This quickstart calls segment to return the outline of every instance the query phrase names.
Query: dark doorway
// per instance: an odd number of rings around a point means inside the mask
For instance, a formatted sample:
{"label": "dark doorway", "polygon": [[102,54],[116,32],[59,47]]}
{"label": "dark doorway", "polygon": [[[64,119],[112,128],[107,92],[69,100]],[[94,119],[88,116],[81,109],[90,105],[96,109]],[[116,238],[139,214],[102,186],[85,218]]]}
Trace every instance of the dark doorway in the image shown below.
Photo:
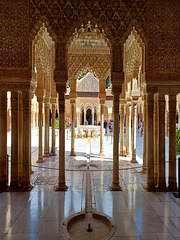
{"label": "dark doorway", "polygon": [[92,113],[91,109],[88,109],[86,113],[86,120],[88,121],[88,125],[91,125],[92,123]]}
{"label": "dark doorway", "polygon": [[81,125],[84,125],[84,109],[82,109],[82,118]]}

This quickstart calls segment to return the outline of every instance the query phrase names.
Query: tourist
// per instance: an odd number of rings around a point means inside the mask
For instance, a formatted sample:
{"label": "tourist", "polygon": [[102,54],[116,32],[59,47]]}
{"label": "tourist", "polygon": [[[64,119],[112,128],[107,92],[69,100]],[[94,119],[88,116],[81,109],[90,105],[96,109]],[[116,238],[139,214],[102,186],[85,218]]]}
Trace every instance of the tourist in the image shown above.
{"label": "tourist", "polygon": [[88,122],[86,118],[85,123],[85,125],[88,125]]}
{"label": "tourist", "polygon": [[111,133],[111,127],[112,123],[110,118],[109,123],[109,130]]}
{"label": "tourist", "polygon": [[105,119],[104,123],[105,133],[107,133],[107,121]]}

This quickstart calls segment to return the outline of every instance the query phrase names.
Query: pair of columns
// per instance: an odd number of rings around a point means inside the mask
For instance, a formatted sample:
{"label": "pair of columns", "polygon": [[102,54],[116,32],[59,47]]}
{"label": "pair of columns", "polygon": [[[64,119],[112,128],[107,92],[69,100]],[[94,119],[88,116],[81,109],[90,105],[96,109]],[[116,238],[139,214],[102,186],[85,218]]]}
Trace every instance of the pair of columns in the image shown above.
{"label": "pair of columns", "polygon": [[[76,155],[75,152],[75,99],[71,99],[70,101],[71,107],[71,151],[70,156],[74,156]],[[101,115],[100,113],[101,118],[100,121],[102,124],[100,126],[100,151],[99,155],[102,156],[104,156],[104,123],[103,125],[104,121],[104,102],[105,102],[104,100],[100,100],[101,110]],[[94,113],[93,114],[94,116]]]}
{"label": "pair of columns", "polygon": [[[7,90],[0,90],[0,133],[1,131],[0,140],[0,190],[3,191],[7,190],[7,187],[10,191],[13,190],[22,190],[24,191],[32,189],[30,182],[31,144],[31,99],[32,93],[28,90],[24,90],[21,92],[18,90],[12,90],[11,93],[11,155],[11,159],[7,159]],[[9,161],[11,162],[11,169],[8,169]],[[9,172],[11,177],[9,178]],[[10,185],[8,184],[10,179]]]}
{"label": "pair of columns", "polygon": [[[64,124],[65,114],[64,109],[65,111],[65,101],[64,96],[65,88],[57,86],[57,91],[59,94],[59,120],[60,118],[59,125],[59,181],[58,185],[56,189],[58,191],[66,191],[68,187],[67,186],[65,180],[65,128]],[[121,190],[121,188],[119,184],[119,96],[121,92],[121,87],[117,88],[117,85],[114,89],[113,107],[114,111],[114,129],[116,129],[116,131],[114,131],[113,138],[113,176],[112,185],[110,186],[110,190]],[[104,103],[105,102],[101,101],[101,140],[100,138],[101,143],[103,143],[103,138],[104,134],[102,134],[103,130],[103,125],[104,107]],[[72,126],[72,132],[74,128],[74,123],[73,118],[75,111],[75,101],[71,101]],[[100,144],[100,153],[104,153],[104,149],[102,144]],[[75,153],[72,150],[71,148],[71,153]],[[116,90],[118,89],[119,91]]]}
{"label": "pair of columns", "polygon": [[[37,163],[41,163],[44,162],[43,157],[43,152],[42,150],[43,146],[42,142],[43,120],[43,115],[42,111],[43,107],[43,102],[39,100],[38,102],[39,104],[39,114],[38,118],[39,134],[39,147],[38,158]],[[49,117],[50,105],[49,103],[45,103],[45,129],[44,127],[45,135],[45,144],[44,153],[44,157],[49,157]],[[56,105],[54,102],[52,105],[52,145],[51,152],[52,156],[54,156],[56,155],[55,150],[55,117]]]}
{"label": "pair of columns", "polygon": [[[156,95],[153,93],[147,93],[146,96],[146,130],[145,128],[146,134],[146,154],[144,164],[146,163],[147,167],[147,191],[153,191],[157,189],[161,191],[167,191],[166,181],[166,177],[165,170],[166,172],[165,155],[165,95],[160,93]],[[169,156],[169,167],[168,186],[168,190],[173,191],[177,189],[176,176],[176,95],[169,95]]]}
{"label": "pair of columns", "polygon": [[[134,163],[136,163],[136,126],[137,112],[137,108],[136,103],[133,102],[132,105],[128,104],[126,106],[126,152],[127,156],[131,156],[131,109],[132,111],[132,150],[132,158],[131,162]],[[124,106],[122,103],[120,106],[120,156],[123,156],[124,154],[124,147],[123,149],[124,143]]]}

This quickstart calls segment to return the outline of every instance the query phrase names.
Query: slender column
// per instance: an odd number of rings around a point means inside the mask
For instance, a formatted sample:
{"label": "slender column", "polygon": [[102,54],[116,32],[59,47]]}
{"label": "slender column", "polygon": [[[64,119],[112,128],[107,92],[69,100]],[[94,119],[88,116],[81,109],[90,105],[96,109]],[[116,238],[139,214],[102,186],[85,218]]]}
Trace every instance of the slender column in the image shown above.
{"label": "slender column", "polygon": [[32,189],[32,187],[30,184],[30,166],[31,158],[30,160],[31,152],[31,93],[28,91],[24,91],[22,92],[23,104],[23,123],[26,123],[24,124],[23,125],[23,150],[22,169],[22,184],[21,186],[23,189],[28,191]]}
{"label": "slender column", "polygon": [[81,110],[77,109],[77,126],[81,125],[80,122],[80,111]]}
{"label": "slender column", "polygon": [[120,106],[120,156],[123,156],[124,154],[124,106],[122,103]]}
{"label": "slender column", "polygon": [[104,156],[104,101],[100,103],[101,105],[100,122],[101,124],[100,127],[100,151],[99,156]]}
{"label": "slender column", "polygon": [[115,130],[113,134],[113,179],[111,187],[110,185],[110,190],[114,190],[118,191],[122,190],[119,184],[119,91],[118,93],[114,93],[113,101],[114,119],[114,128]]}
{"label": "slender column", "polygon": [[45,103],[45,146],[44,153],[44,157],[49,157],[49,115],[50,105],[49,103]]}
{"label": "slender column", "polygon": [[165,191],[166,189],[165,170],[165,95],[163,94],[159,94],[158,97],[158,161],[159,159],[158,166],[158,171],[159,175],[158,182],[158,189],[162,191]]}
{"label": "slender column", "polygon": [[19,124],[18,126],[19,134],[18,132],[19,136],[19,183],[21,186],[22,178],[22,166],[23,150],[23,113],[22,98],[22,92],[19,92],[19,122],[18,120]]}
{"label": "slender column", "polygon": [[147,154],[146,147],[147,131],[147,124],[146,115],[147,117],[146,108],[147,103],[146,99],[146,95],[144,95],[144,108],[143,112],[144,110],[143,116],[144,114],[143,132],[143,164],[141,173],[145,174],[147,169],[147,163],[146,152]]}
{"label": "slender column", "polygon": [[132,158],[131,163],[137,163],[136,156],[136,123],[137,111],[137,107],[135,103],[133,103],[132,110],[132,116],[133,120],[132,125]]}
{"label": "slender column", "polygon": [[177,190],[176,173],[176,95],[169,95],[169,133],[169,190],[171,191],[175,191]]}
{"label": "slender column", "polygon": [[51,152],[52,156],[56,156],[55,147],[55,116],[56,106],[53,102],[52,107],[52,145]]}
{"label": "slender column", "polygon": [[75,149],[75,100],[73,99],[72,98],[70,104],[71,102],[71,151],[70,156],[76,156],[74,149]]}
{"label": "slender column", "polygon": [[39,101],[39,115],[38,119],[39,133],[39,147],[38,158],[37,163],[41,163],[44,162],[42,154],[42,129],[43,119],[42,108],[43,104],[42,101]]}
{"label": "slender column", "polygon": [[131,152],[131,106],[127,105],[126,105],[126,150],[127,156],[129,156],[130,158]]}
{"label": "slender column", "polygon": [[158,134],[158,121],[157,106],[157,94],[155,94],[154,97],[154,182],[156,186],[158,182],[158,147],[157,143],[158,139],[157,140]]}
{"label": "slender column", "polygon": [[92,110],[92,125],[94,125],[94,107]]}
{"label": "slender column", "polygon": [[147,168],[147,190],[150,191],[155,191],[154,180],[154,153],[153,134],[153,116],[154,98],[154,93],[147,93],[146,97],[147,99],[147,103],[146,107],[147,107],[146,115],[147,113],[146,118],[147,123],[146,126],[147,126],[146,133],[146,150]]}
{"label": "slender column", "polygon": [[6,190],[7,188],[8,183],[7,170],[7,131],[7,92],[5,91],[1,91],[0,89],[0,191]]}
{"label": "slender column", "polygon": [[86,109],[84,107],[84,123],[85,125],[86,117]]}
{"label": "slender column", "polygon": [[59,94],[59,181],[58,185],[56,189],[56,191],[65,191],[69,188],[66,186],[65,177],[65,126],[64,122],[65,118],[65,99],[64,97],[65,87],[62,89],[57,87],[57,91]]}
{"label": "slender column", "polygon": [[12,189],[16,189],[19,187],[18,178],[18,147],[19,149],[18,142],[19,144],[18,137],[18,92],[16,91],[12,91],[11,94],[11,132],[12,133],[11,138],[11,177],[10,188]]}

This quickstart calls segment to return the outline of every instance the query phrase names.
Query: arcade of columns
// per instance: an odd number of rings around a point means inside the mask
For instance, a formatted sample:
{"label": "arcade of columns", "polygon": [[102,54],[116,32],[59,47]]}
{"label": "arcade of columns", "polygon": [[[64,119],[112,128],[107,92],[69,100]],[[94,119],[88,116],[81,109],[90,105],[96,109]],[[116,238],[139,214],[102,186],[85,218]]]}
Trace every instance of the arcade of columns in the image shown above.
{"label": "arcade of columns", "polygon": [[[104,122],[105,80],[111,70],[111,77],[113,100],[114,129],[119,129],[119,106],[120,108],[120,152],[119,149],[119,131],[114,131],[113,138],[113,176],[111,190],[121,190],[119,183],[119,156],[124,155],[123,142],[124,114],[126,111],[126,154],[130,156],[131,152],[131,115],[132,117],[132,158],[131,162],[136,162],[136,135],[137,103],[141,93],[144,103],[144,132],[143,155],[143,173],[147,172],[147,190],[152,191],[157,190],[166,191],[165,170],[165,95],[167,91],[157,87],[150,87],[146,85],[144,73],[144,56],[145,46],[134,29],[124,45],[124,67],[123,71],[116,71],[115,64],[122,56],[114,52],[111,69],[110,55],[112,49],[104,33],[99,31],[97,27],[93,28],[89,22],[86,27],[76,31],[68,44],[68,79],[70,80],[71,90],[70,94],[72,129],[71,142],[71,155],[75,156],[74,138],[75,140],[75,113],[76,91],[76,80],[79,74],[88,68],[91,72],[95,73],[99,80],[100,118],[101,123]],[[45,115],[45,146],[44,157],[49,156],[49,115],[50,103],[52,107],[52,155],[55,155],[55,115],[57,92],[59,96],[59,167],[59,182],[56,190],[66,190],[65,171],[65,128],[64,124],[65,114],[65,98],[64,94],[66,90],[67,72],[63,70],[55,71],[54,77],[55,61],[55,46],[54,42],[47,32],[47,30],[43,25],[33,42],[33,77],[31,82],[31,86],[27,86],[18,84],[16,88],[6,84],[2,85],[0,93],[0,117],[1,121],[0,128],[2,134],[0,138],[1,153],[0,182],[0,186],[1,190],[6,190],[8,186],[7,159],[7,92],[11,90],[11,130],[12,134],[11,151],[11,176],[9,189],[14,189],[31,190],[30,179],[31,141],[30,137],[31,123],[31,100],[35,92],[39,108],[38,120],[39,134],[39,155],[38,162],[43,162],[42,149],[42,111],[44,103]],[[169,142],[171,145],[169,148],[169,165],[168,190],[174,190],[177,188],[176,177],[176,151],[175,147],[176,131],[176,96],[177,92],[169,88],[169,125]],[[101,124],[100,143],[100,155],[104,155],[104,143],[103,124]],[[93,49],[89,46],[83,46],[83,41],[87,38],[92,39],[88,41],[94,44]],[[121,46],[116,45],[116,52],[121,51]],[[97,43],[97,38],[100,42],[99,46]]]}

